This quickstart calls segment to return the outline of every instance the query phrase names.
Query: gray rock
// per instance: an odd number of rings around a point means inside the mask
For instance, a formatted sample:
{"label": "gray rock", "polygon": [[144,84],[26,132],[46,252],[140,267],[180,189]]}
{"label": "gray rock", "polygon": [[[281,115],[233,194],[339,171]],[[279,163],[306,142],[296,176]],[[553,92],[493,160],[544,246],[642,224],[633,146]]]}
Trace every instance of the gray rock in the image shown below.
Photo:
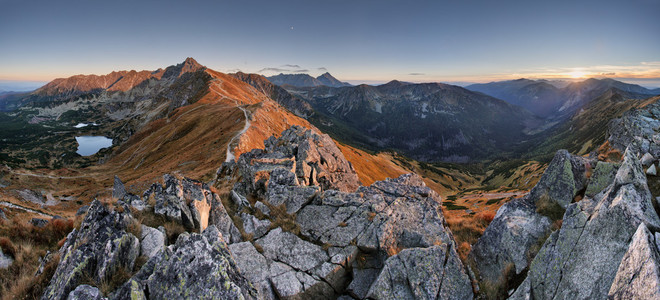
{"label": "gray rock", "polygon": [[657,175],[657,171],[655,165],[656,164],[652,164],[646,171],[646,174],[649,175],[655,176]]}
{"label": "gray rock", "polygon": [[303,240],[291,233],[282,231],[279,227],[272,230],[264,237],[254,242],[262,247],[264,256],[269,259],[282,262],[292,267],[297,270],[308,271],[315,267],[319,266],[329,259],[328,255],[321,247]]}
{"label": "gray rock", "polygon": [[565,208],[569,205],[580,191],[586,189],[597,190],[602,185],[612,181],[605,173],[611,165],[596,164],[596,171],[593,176],[599,180],[595,183],[588,185],[586,175],[587,166],[592,163],[581,157],[571,155],[565,150],[559,150],[537,184],[526,197],[509,202],[500,207],[495,217],[483,234],[473,246],[468,258],[472,261],[481,280],[496,283],[502,279],[506,270],[512,265],[516,274],[520,274],[527,268],[541,246],[550,233],[553,220],[536,211],[540,202],[554,202]]}
{"label": "gray rock", "polygon": [[303,187],[297,187],[273,184],[272,180],[268,187],[266,201],[273,206],[279,206],[283,204],[285,205],[287,213],[291,214],[295,213],[311,201],[313,196],[321,190],[317,186]]}
{"label": "gray rock", "polygon": [[427,248],[415,248],[405,249],[396,255],[388,258],[382,271],[370,289],[367,297],[377,299],[470,299],[474,297],[469,278],[456,252],[446,244]]}
{"label": "gray rock", "polygon": [[255,240],[265,235],[270,229],[271,221],[267,220],[261,220],[250,214],[242,213],[241,218],[243,222],[243,229],[247,234],[251,234]]}
{"label": "gray rock", "polygon": [[657,246],[658,241],[653,236],[644,223],[641,223],[634,235],[629,247],[622,260],[608,294],[608,298],[613,299],[660,299],[660,250]]}
{"label": "gray rock", "polygon": [[85,205],[81,207],[77,210],[76,215],[76,216],[85,215],[83,214],[87,213],[88,209],[89,209],[89,205]]}
{"label": "gray rock", "polygon": [[48,221],[44,219],[36,218],[32,218],[30,221],[31,224],[38,227],[43,227],[47,225],[48,223]]}
{"label": "gray rock", "polygon": [[60,249],[61,258],[56,270],[48,286],[45,290],[42,299],[64,299],[80,282],[84,278],[102,279],[111,277],[119,267],[131,268],[139,250],[139,244],[136,238],[124,231],[131,219],[130,214],[126,209],[124,212],[110,211],[98,200],[94,200],[91,204],[89,209],[79,228],[73,231],[68,235],[65,243]]}
{"label": "gray rock", "polygon": [[147,297],[144,291],[145,289],[143,284],[139,281],[132,278],[130,279],[121,287],[113,294],[110,297],[110,299],[117,300],[125,299],[138,300],[146,300]]}
{"label": "gray rock", "polygon": [[[283,132],[281,138],[272,137],[265,141],[265,149],[256,149],[241,155],[232,168],[224,168],[218,178],[241,178],[234,185],[230,194],[232,212],[241,217],[244,231],[255,236],[254,242],[235,243],[229,246],[242,270],[246,270],[246,277],[254,283],[263,298],[301,299],[334,299],[349,292],[354,296],[365,297],[388,257],[408,248],[427,248],[442,244],[447,255],[440,258],[443,267],[448,262],[442,272],[448,291],[456,281],[456,290],[472,289],[471,284],[461,279],[466,273],[460,260],[446,259],[455,254],[455,242],[442,214],[440,196],[426,186],[419,176],[409,174],[375,183],[368,187],[360,187],[351,165],[345,160],[332,141],[296,126]],[[268,232],[262,237],[258,227],[269,228],[266,221],[284,225]]]}
{"label": "gray rock", "polygon": [[257,209],[263,214],[267,216],[270,216],[270,210],[263,202],[259,201],[258,200],[255,204],[255,208]]}
{"label": "gray rock", "polygon": [[220,233],[215,226],[210,226],[201,234],[183,234],[179,236],[175,245],[160,254],[162,260],[147,281],[150,298],[165,299],[197,298],[220,299],[257,299],[257,292],[247,279],[239,272],[235,262],[222,238]]}
{"label": "gray rock", "polygon": [[651,156],[647,151],[642,157],[640,160],[641,165],[644,166],[650,166],[655,160],[655,159],[652,154]]}
{"label": "gray rock", "polygon": [[238,229],[233,222],[222,202],[219,196],[215,194],[212,194],[212,198],[210,208],[208,220],[208,225],[214,225],[221,232],[224,239],[226,243],[235,243],[241,241],[241,235]]}
{"label": "gray rock", "polygon": [[12,257],[3,253],[1,247],[0,250],[0,269],[6,269],[10,267],[13,262],[14,261]]}
{"label": "gray rock", "polygon": [[555,155],[537,184],[530,192],[529,198],[535,202],[545,195],[551,200],[556,202],[565,208],[572,202],[575,195],[587,186],[586,169],[586,165],[592,163],[581,157],[572,155],[565,150],[559,150]]}
{"label": "gray rock", "polygon": [[150,258],[155,255],[160,251],[164,249],[166,245],[166,234],[157,229],[143,225],[141,225],[140,250],[140,255],[142,255]]}
{"label": "gray rock", "polygon": [[68,295],[68,300],[98,300],[105,299],[101,293],[98,288],[89,285],[83,284],[85,285],[80,285]]}
{"label": "gray rock", "polygon": [[113,190],[112,197],[116,199],[123,199],[124,197],[127,193],[124,185],[122,181],[115,174],[114,179]]}
{"label": "gray rock", "polygon": [[586,197],[592,197],[610,185],[613,181],[617,172],[619,165],[614,163],[598,161],[592,175],[589,180],[585,194]]}
{"label": "gray rock", "polygon": [[130,272],[133,268],[136,259],[140,252],[140,244],[138,239],[132,233],[120,233],[115,235],[107,241],[101,255],[97,256],[97,268],[96,277],[97,282],[102,282],[113,277],[117,271],[121,268]]}
{"label": "gray rock", "polygon": [[363,269],[355,268],[352,270],[353,274],[353,279],[347,289],[348,292],[353,296],[359,299],[362,299],[366,298],[370,288],[380,273],[381,269],[371,268],[365,268]]}
{"label": "gray rock", "polygon": [[639,224],[643,222],[657,228],[660,224],[660,220],[655,212],[642,168],[633,150],[629,149],[624,154],[624,160],[616,175],[613,183],[606,189],[598,194],[592,199],[586,198],[579,202],[570,205],[565,213],[561,229],[551,234],[531,264],[528,276],[532,298],[537,299],[556,298],[587,299],[606,298],[617,273],[617,269]]}
{"label": "gray rock", "polygon": [[228,246],[236,262],[236,264],[239,270],[254,286],[259,292],[260,299],[276,299],[269,280],[270,274],[270,262],[260,253],[256,249],[250,242],[240,242]]}
{"label": "gray rock", "polygon": [[495,217],[486,229],[484,233],[473,246],[469,256],[477,270],[482,280],[494,283],[498,282],[509,264],[513,264],[516,273],[518,274],[528,267],[535,254],[531,252],[533,247],[540,247],[544,239],[550,232],[551,220],[547,217],[538,214],[534,205],[524,199],[516,199],[503,205],[498,211]]}

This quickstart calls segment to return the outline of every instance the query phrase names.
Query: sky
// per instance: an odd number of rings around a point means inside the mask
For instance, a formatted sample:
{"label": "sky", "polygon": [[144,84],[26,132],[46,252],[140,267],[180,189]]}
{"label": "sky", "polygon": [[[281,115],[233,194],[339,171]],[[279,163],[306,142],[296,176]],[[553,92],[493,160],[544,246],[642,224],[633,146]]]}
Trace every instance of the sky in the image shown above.
{"label": "sky", "polygon": [[240,71],[268,75],[280,73],[309,73],[315,76],[327,71],[339,79],[355,83],[379,83],[395,79],[414,82],[483,82],[521,78],[561,78],[610,77],[651,87],[660,87],[660,0],[593,1],[589,0],[555,1],[469,0],[437,1],[314,1],[236,1],[163,1],[65,1],[0,0],[0,81],[48,81],[77,74],[105,74],[115,70],[153,70],[182,62],[187,57],[192,57],[205,66],[223,72]]}

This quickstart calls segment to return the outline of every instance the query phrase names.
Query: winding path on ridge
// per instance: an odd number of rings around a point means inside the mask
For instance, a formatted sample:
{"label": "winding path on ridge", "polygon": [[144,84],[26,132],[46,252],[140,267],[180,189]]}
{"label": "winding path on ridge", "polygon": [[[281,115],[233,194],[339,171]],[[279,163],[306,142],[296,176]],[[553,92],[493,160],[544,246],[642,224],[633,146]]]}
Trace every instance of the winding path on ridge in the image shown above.
{"label": "winding path on ridge", "polygon": [[[245,119],[245,124],[241,131],[240,131],[234,136],[230,140],[227,146],[226,157],[225,163],[226,162],[234,161],[235,156],[232,150],[232,144],[246,132],[249,128],[251,124],[249,118],[247,110],[239,104],[237,100],[229,98],[213,89],[215,85],[210,88],[211,92],[212,91],[222,98],[225,98],[233,100],[238,108],[243,112]],[[214,80],[215,81],[218,79]]]}

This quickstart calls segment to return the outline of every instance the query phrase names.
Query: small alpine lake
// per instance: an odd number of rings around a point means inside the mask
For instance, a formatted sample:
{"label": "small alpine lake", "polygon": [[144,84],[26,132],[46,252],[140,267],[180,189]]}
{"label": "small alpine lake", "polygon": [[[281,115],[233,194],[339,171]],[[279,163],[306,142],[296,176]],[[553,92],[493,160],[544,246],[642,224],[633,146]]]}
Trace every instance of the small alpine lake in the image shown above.
{"label": "small alpine lake", "polygon": [[113,140],[104,136],[76,136],[76,140],[79,146],[76,152],[82,156],[89,156],[97,153],[100,149],[110,147],[112,146],[112,142]]}

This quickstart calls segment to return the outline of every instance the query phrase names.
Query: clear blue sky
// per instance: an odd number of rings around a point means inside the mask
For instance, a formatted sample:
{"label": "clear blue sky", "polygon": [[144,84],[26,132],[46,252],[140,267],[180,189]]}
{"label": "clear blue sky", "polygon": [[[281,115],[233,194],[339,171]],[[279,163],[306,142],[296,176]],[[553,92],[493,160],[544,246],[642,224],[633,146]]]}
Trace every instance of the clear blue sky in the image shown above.
{"label": "clear blue sky", "polygon": [[46,80],[78,74],[104,74],[113,70],[136,69],[152,70],[181,62],[189,55],[208,67],[225,72],[239,70],[270,75],[278,71],[292,72],[303,70],[317,75],[327,70],[342,80],[374,82],[396,79],[414,81],[485,81],[523,77],[555,77],[604,75],[616,77],[660,77],[660,0],[594,1],[509,1],[505,0],[425,1],[273,1],[58,1],[0,0],[0,80]]}

